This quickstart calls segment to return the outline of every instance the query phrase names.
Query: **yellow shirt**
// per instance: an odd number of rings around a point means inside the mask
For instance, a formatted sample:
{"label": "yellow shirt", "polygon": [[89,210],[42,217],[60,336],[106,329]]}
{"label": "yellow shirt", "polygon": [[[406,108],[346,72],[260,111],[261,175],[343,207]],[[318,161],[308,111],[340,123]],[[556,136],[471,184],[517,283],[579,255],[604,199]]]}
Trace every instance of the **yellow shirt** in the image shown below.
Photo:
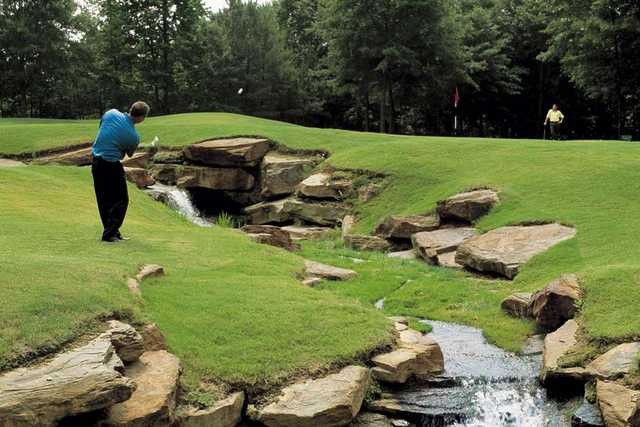
{"label": "yellow shirt", "polygon": [[555,110],[551,109],[547,112],[546,120],[551,122],[552,123],[558,123],[563,121],[564,120],[564,116],[560,110],[553,111]]}

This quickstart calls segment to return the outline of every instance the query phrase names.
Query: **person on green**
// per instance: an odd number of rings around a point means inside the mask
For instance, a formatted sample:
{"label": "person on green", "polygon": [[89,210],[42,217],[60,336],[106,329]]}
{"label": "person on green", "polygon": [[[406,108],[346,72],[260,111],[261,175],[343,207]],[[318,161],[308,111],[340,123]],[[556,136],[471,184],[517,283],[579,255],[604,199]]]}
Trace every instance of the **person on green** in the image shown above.
{"label": "person on green", "polygon": [[544,122],[545,128],[549,122],[550,128],[550,134],[552,140],[560,140],[560,128],[565,118],[563,114],[559,109],[557,104],[553,104],[552,108],[548,112]]}

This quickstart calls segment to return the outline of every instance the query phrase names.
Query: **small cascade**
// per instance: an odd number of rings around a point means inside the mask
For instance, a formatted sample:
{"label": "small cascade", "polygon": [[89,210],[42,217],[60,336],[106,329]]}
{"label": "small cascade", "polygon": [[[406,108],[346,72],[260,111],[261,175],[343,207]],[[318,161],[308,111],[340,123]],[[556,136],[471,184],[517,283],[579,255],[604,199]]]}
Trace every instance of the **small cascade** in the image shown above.
{"label": "small cascade", "polygon": [[194,224],[201,227],[209,227],[214,226],[212,222],[203,217],[196,207],[193,204],[188,191],[172,186],[157,183],[152,186],[148,187],[147,192],[155,199],[163,202],[172,209],[176,211],[185,217]]}

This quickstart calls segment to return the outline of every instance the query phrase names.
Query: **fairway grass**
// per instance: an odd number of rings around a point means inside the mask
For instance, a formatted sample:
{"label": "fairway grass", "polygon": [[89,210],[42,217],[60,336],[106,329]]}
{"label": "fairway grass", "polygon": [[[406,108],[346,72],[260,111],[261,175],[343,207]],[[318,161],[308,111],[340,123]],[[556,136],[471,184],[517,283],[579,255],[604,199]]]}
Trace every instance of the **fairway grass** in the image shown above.
{"label": "fairway grass", "polygon": [[[357,206],[357,232],[367,233],[388,214],[420,214],[432,210],[438,200],[473,187],[492,187],[499,191],[501,203],[477,225],[483,232],[503,225],[534,221],[557,221],[577,227],[577,236],[532,259],[513,281],[480,280],[465,273],[434,268],[415,261],[388,260],[379,254],[359,254],[328,242],[304,244],[304,256],[356,269],[361,275],[351,282],[326,284],[319,290],[299,290],[292,274],[300,268],[300,258],[275,250],[253,246],[229,230],[205,231],[189,227],[161,206],[146,201],[145,196],[135,196],[125,230],[135,237],[130,246],[112,249],[108,256],[96,241],[99,232],[86,170],[30,167],[12,172],[0,170],[0,212],[3,216],[2,250],[8,252],[9,268],[0,270],[3,285],[24,276],[46,278],[66,264],[82,267],[59,281],[57,292],[79,300],[73,305],[61,302],[55,318],[42,308],[56,303],[46,290],[35,291],[21,284],[15,285],[15,304],[0,314],[3,323],[11,319],[9,338],[0,343],[1,352],[19,345],[33,346],[50,336],[60,337],[79,327],[97,307],[119,307],[155,321],[168,331],[170,344],[182,358],[208,362],[190,362],[195,372],[222,378],[258,378],[350,356],[376,342],[384,328],[382,316],[368,308],[375,300],[386,297],[385,312],[454,321],[481,327],[490,340],[510,350],[518,349],[526,336],[535,332],[532,323],[509,318],[499,311],[500,299],[513,292],[535,291],[563,273],[577,273],[586,291],[579,320],[590,339],[604,343],[640,338],[640,201],[640,146],[626,142],[513,140],[398,136],[309,128],[233,114],[201,113],[149,118],[139,128],[144,143],[158,136],[163,146],[183,146],[205,138],[236,135],[262,135],[293,148],[326,150],[333,154],[327,162],[337,168],[365,169],[389,174],[387,187],[377,198]],[[98,121],[44,122],[1,119],[0,124],[0,153],[29,152],[92,139]],[[142,262],[165,262],[169,276],[144,285],[142,302],[137,302],[112,290]],[[270,320],[255,320],[263,337],[244,342],[245,333],[253,334],[253,314],[243,315],[244,328],[234,328],[226,310],[244,309],[254,287],[216,285],[222,276],[222,283],[258,282],[254,289],[268,288],[252,308]],[[263,342],[283,343],[279,335],[292,326],[299,335],[277,352]],[[21,326],[13,320],[40,316],[40,323],[66,322],[65,326]],[[75,191],[61,192],[57,198],[48,196],[48,183],[57,189],[59,180]],[[86,298],[73,295],[90,284],[96,297]],[[295,303],[282,302],[281,286],[291,290]],[[346,324],[357,332],[341,335],[330,328]],[[23,203],[33,203],[32,217],[19,214]],[[320,333],[326,331],[322,344],[307,334]],[[182,293],[174,294],[174,280],[183,282]],[[4,221],[7,197],[11,202],[8,224]],[[239,330],[238,336],[218,333],[216,324],[226,332]],[[355,264],[348,257],[367,258],[367,263]],[[268,366],[251,367],[253,362],[269,360]],[[340,322],[331,309],[350,319]],[[61,222],[52,234],[49,221]],[[308,312],[300,313],[296,304],[306,305]],[[65,260],[57,260],[55,253],[64,253]],[[279,306],[270,311],[267,302]],[[194,339],[197,329],[206,328]],[[203,336],[212,343],[202,344]]]}

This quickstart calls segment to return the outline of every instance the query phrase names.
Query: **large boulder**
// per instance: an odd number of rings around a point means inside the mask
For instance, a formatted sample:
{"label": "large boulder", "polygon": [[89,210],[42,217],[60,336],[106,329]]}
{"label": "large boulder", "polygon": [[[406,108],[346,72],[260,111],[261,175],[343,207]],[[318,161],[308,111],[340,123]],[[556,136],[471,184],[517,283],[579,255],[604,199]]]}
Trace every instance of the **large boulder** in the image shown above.
{"label": "large boulder", "polygon": [[523,226],[509,226],[496,229],[468,240],[458,247],[456,261],[465,266],[482,272],[497,274],[513,279],[518,273],[521,267],[533,257],[549,249],[559,243],[574,237],[577,232],[574,228],[552,223],[554,224]]}
{"label": "large boulder", "polygon": [[348,425],[360,411],[369,382],[369,370],[363,367],[355,366],[348,366],[338,373],[320,379],[297,383],[283,389],[277,401],[267,406],[259,413],[258,420],[268,427],[336,427]]}
{"label": "large boulder", "polygon": [[251,174],[240,168],[218,168],[202,166],[187,166],[173,165],[176,170],[177,183],[180,188],[205,188],[213,190],[238,191],[249,191],[255,186],[255,178]]}
{"label": "large boulder", "polygon": [[597,358],[586,366],[588,370],[599,378],[608,379],[614,379],[630,373],[633,369],[638,367],[638,358],[640,354],[640,342],[633,342],[618,345]]}
{"label": "large boulder", "polygon": [[530,307],[531,303],[532,293],[516,293],[504,299],[501,304],[501,308],[507,313],[515,317],[525,318],[530,317]]}
{"label": "large boulder", "polygon": [[261,195],[268,198],[292,194],[295,192],[296,188],[312,170],[318,162],[317,158],[300,157],[288,154],[284,154],[276,152],[270,152],[263,158],[261,166]]}
{"label": "large boulder", "polygon": [[173,164],[154,164],[149,170],[150,173],[155,180],[161,183],[168,185],[175,185],[178,179],[181,175],[181,166],[180,168]]}
{"label": "large boulder", "polygon": [[129,167],[125,167],[124,169],[126,177],[128,181],[133,183],[139,188],[145,188],[151,186],[155,184],[155,180],[153,177],[146,169]]}
{"label": "large boulder", "polygon": [[108,322],[109,328],[107,332],[116,351],[121,360],[126,363],[137,361],[144,351],[144,344],[142,336],[132,326],[116,320],[112,320]]}
{"label": "large boulder", "polygon": [[576,383],[582,383],[588,380],[591,376],[588,371],[583,368],[578,367],[574,368],[564,368],[559,366],[559,362],[560,358],[568,354],[577,344],[577,339],[578,325],[576,321],[571,319],[554,332],[547,335],[544,340],[543,361],[541,376],[542,381],[548,385],[572,386]]}
{"label": "large boulder", "polygon": [[535,319],[537,324],[544,328],[551,330],[555,330],[562,325],[568,320],[574,317],[577,310],[577,302],[582,297],[580,287],[576,275],[563,275],[558,279],[550,283],[546,287],[534,294],[531,300],[531,314]]}
{"label": "large boulder", "polygon": [[232,394],[226,398],[217,402],[211,407],[203,409],[191,407],[186,407],[179,410],[177,415],[178,421],[177,425],[180,427],[235,427],[241,422],[245,398],[244,391]]}
{"label": "large boulder", "polygon": [[286,210],[286,206],[289,199],[280,199],[282,200],[259,202],[261,203],[246,207],[244,211],[247,217],[247,223],[256,225],[285,223],[291,219],[290,213]]}
{"label": "large boulder", "polygon": [[308,260],[304,260],[304,271],[306,276],[311,277],[317,277],[330,280],[349,280],[357,275],[356,271],[336,267],[312,261]]}
{"label": "large boulder", "polygon": [[438,264],[438,256],[445,253],[454,251],[462,244],[466,241],[478,235],[478,232],[472,228],[451,228],[440,230],[416,233],[412,237],[413,247],[423,259],[433,264]]}
{"label": "large boulder", "polygon": [[344,237],[344,242],[346,247],[357,250],[374,251],[378,251],[385,252],[391,248],[391,244],[386,240],[380,237],[375,236],[361,235],[348,235]]}
{"label": "large boulder", "polygon": [[329,227],[296,226],[283,226],[281,230],[287,231],[290,235],[292,240],[320,240],[326,237],[328,233],[333,229]]}
{"label": "large boulder", "polygon": [[338,200],[350,197],[353,193],[353,182],[349,179],[326,172],[321,172],[310,176],[301,182],[298,187],[298,194],[305,197],[320,199],[334,199]]}
{"label": "large boulder", "polygon": [[39,164],[54,164],[74,166],[86,166],[92,164],[92,147],[89,147],[76,150],[55,154],[37,159],[34,163]]}
{"label": "large boulder", "polygon": [[109,335],[104,334],[82,346],[61,354],[41,365],[13,370],[0,375],[0,427],[56,426],[59,419],[108,407],[130,398],[135,388],[135,382],[122,375],[123,365],[116,353]]}
{"label": "large boulder", "polygon": [[167,350],[167,347],[164,335],[157,325],[154,323],[144,325],[139,331],[143,339],[144,350],[148,352],[150,351]]}
{"label": "large boulder", "polygon": [[248,167],[257,166],[270,148],[270,143],[267,139],[247,138],[235,138],[231,139],[219,139],[206,141],[191,145],[184,148],[184,156],[189,160],[195,163],[214,166],[233,167]]}
{"label": "large boulder", "polygon": [[262,244],[267,244],[273,246],[282,248],[291,251],[296,251],[300,249],[299,245],[293,242],[289,233],[279,227],[268,225],[246,225],[241,228],[241,231],[245,232],[256,242]]}
{"label": "large boulder", "polygon": [[311,202],[295,199],[287,199],[284,209],[291,217],[312,223],[324,226],[334,226],[339,223],[348,211],[348,207],[343,204],[335,202]]}
{"label": "large boulder", "polygon": [[630,389],[620,384],[611,381],[597,380],[596,387],[597,401],[607,427],[636,427],[640,426],[640,391]]}
{"label": "large boulder", "polygon": [[437,211],[440,216],[445,219],[451,219],[472,222],[489,212],[494,205],[499,201],[497,193],[492,190],[478,190],[461,193],[442,201],[438,202]]}
{"label": "large boulder", "polygon": [[141,427],[170,425],[174,420],[176,401],[176,394],[181,370],[180,363],[177,357],[163,350],[150,352],[145,352],[138,361],[126,367],[125,375],[133,380],[137,387],[130,399],[112,406],[109,412],[107,424],[111,426],[126,427]]}
{"label": "large boulder", "polygon": [[151,158],[151,153],[147,151],[140,151],[142,152],[137,152],[132,156],[125,159],[121,161],[122,165],[126,168],[138,168],[145,169]]}
{"label": "large boulder", "polygon": [[440,225],[440,219],[438,215],[433,215],[417,216],[390,216],[386,218],[384,222],[378,225],[374,231],[374,234],[385,238],[400,239],[410,239],[413,235],[417,233],[436,230]]}

